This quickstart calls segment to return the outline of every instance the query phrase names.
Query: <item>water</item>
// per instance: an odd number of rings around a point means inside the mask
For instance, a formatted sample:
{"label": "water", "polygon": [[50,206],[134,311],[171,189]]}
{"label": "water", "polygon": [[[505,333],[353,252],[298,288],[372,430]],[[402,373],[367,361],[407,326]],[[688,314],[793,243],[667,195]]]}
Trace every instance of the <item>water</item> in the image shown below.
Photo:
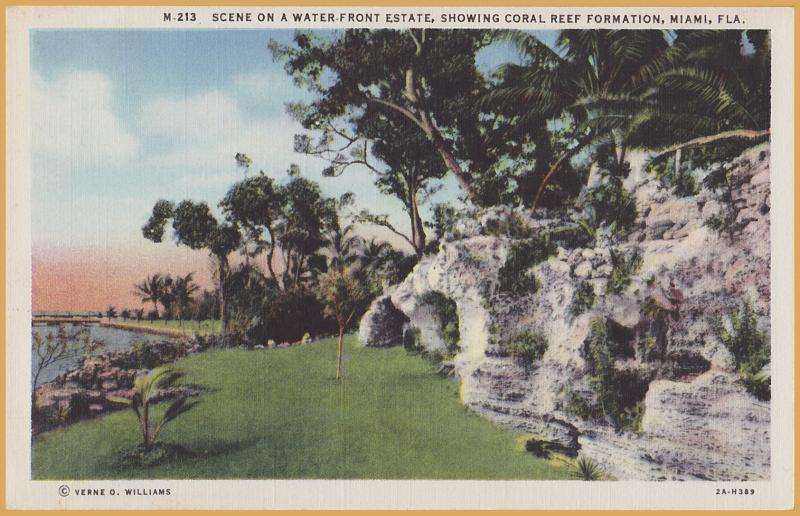
{"label": "water", "polygon": [[[156,335],[94,325],[86,325],[61,324],[56,326],[32,326],[32,333],[45,337],[49,334],[56,336],[60,327],[64,328],[69,335],[85,328],[89,333],[89,337],[93,340],[98,340],[103,343],[103,347],[97,351],[98,354],[113,351],[122,351],[131,348],[136,341],[153,342],[171,339],[162,335]],[[77,366],[80,358],[53,363],[44,369],[39,376],[39,385],[51,381],[64,372]],[[32,370],[31,381],[38,367],[40,360],[36,353],[32,352]]]}

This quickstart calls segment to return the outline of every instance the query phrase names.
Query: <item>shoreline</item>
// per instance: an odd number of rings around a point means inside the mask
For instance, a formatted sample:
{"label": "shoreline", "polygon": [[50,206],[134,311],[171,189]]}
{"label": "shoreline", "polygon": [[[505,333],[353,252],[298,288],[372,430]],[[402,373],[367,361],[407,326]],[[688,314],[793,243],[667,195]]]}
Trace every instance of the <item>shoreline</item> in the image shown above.
{"label": "shoreline", "polygon": [[98,326],[129,331],[138,333],[142,333],[170,337],[192,337],[196,335],[196,331],[189,328],[184,329],[147,327],[130,323],[108,322],[100,322]]}

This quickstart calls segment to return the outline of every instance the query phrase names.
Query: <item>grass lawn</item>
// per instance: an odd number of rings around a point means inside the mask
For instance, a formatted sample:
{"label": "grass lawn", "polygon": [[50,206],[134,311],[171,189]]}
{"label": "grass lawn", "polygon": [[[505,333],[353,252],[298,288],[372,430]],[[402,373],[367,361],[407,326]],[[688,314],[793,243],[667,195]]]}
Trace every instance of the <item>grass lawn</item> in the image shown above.
{"label": "grass lawn", "polygon": [[194,333],[202,335],[215,334],[221,333],[222,329],[222,324],[220,320],[188,321],[185,320],[181,322],[177,320],[139,321],[123,321],[120,319],[113,319],[113,323],[121,326],[125,326],[133,328],[150,328],[158,330],[173,330],[177,332]]}
{"label": "grass lawn", "polygon": [[355,335],[347,337],[343,382],[335,382],[335,342],[329,339],[293,348],[257,351],[233,350],[212,351],[194,355],[177,364],[186,374],[184,381],[207,389],[194,409],[183,415],[162,433],[161,441],[187,447],[194,455],[149,468],[116,470],[112,464],[119,451],[133,446],[141,439],[133,412],[116,413],[42,434],[34,440],[34,479],[184,478],[260,478],[475,479],[570,479],[572,470],[559,459],[541,460],[523,450],[524,437],[500,428],[467,410],[458,400],[458,382],[435,375],[433,364],[400,348],[372,349],[358,347]]}

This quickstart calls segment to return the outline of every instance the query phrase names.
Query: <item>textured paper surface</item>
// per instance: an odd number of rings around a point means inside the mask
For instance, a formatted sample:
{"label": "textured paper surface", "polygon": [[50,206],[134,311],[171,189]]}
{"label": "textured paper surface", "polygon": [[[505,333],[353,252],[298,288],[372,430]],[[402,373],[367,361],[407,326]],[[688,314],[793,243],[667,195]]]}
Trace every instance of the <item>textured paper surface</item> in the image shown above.
{"label": "textured paper surface", "polygon": [[[546,7],[482,8],[438,7],[325,7],[174,8],[156,7],[18,7],[7,10],[7,73],[6,320],[6,435],[7,503],[13,509],[267,509],[486,509],[515,508],[582,509],[586,508],[693,509],[779,509],[791,507],[794,499],[794,281],[794,11],[788,8],[623,8],[601,7],[564,8]],[[58,208],[45,206],[32,186],[38,164],[34,158],[38,147],[50,149],[53,157],[68,155],[76,140],[45,142],[32,139],[38,109],[52,109],[56,118],[72,87],[65,71],[53,66],[46,76],[34,68],[33,33],[95,29],[114,31],[154,29],[182,34],[189,30],[279,29],[418,28],[420,24],[386,23],[394,15],[428,13],[434,21],[428,28],[510,28],[530,30],[589,29],[698,29],[697,25],[680,26],[669,21],[671,15],[705,15],[703,29],[769,29],[772,45],[772,87],[770,149],[770,226],[771,264],[770,291],[772,398],[770,402],[770,480],[753,482],[665,481],[588,482],[552,480],[336,480],[298,479],[184,480],[179,478],[138,480],[33,480],[31,465],[31,385],[30,320],[36,307],[31,295],[54,295],[56,285],[46,280],[37,286],[31,272],[46,270],[61,257],[46,254],[36,258],[38,240],[32,236],[32,218],[53,217],[49,239],[68,223],[59,220]],[[126,126],[102,118],[119,116],[119,96],[125,96],[125,85],[115,85],[112,94],[101,77],[98,86],[86,89],[86,109],[96,110],[95,126],[87,128],[88,134],[113,138],[115,148],[96,147],[96,160],[111,163],[95,180],[100,185],[115,173],[116,163],[134,159],[145,147],[134,138],[148,133],[148,123],[158,131],[159,111],[147,119],[146,104],[157,98],[126,99],[124,109],[143,111],[130,116]],[[98,200],[93,193],[69,192],[74,211],[97,209],[110,201],[102,198]],[[442,15],[481,13],[497,16],[497,23],[441,23]],[[84,67],[73,71],[92,81],[101,70],[87,40]],[[183,109],[216,109],[227,99],[209,91],[203,103]],[[142,243],[121,249],[146,261],[160,260]],[[324,13],[330,21],[294,22],[291,15],[298,13]],[[347,13],[374,13],[376,23],[347,23]],[[194,195],[192,182],[162,196],[181,198]],[[191,13],[188,22],[164,21],[166,13]],[[212,22],[221,13],[236,13],[246,21]],[[542,16],[542,23],[513,23],[521,14]],[[113,247],[107,235],[75,236]],[[270,125],[258,128],[267,136],[291,129]],[[187,255],[183,259],[202,270],[207,268],[204,259]],[[604,23],[604,16],[625,15],[630,23]],[[755,490],[751,496],[717,494],[721,490]],[[83,490],[104,490],[104,495],[78,495]],[[185,148],[171,158],[191,160]],[[53,119],[54,127],[68,127],[63,120]],[[65,300],[81,292],[60,292]],[[152,495],[154,490],[169,490],[170,495]],[[234,115],[223,122],[244,123]],[[44,105],[42,91],[48,92],[50,104]],[[568,16],[580,16],[578,23],[567,22]],[[71,42],[70,50],[80,50],[81,43]],[[139,494],[123,495],[126,489],[139,490]],[[270,58],[263,38],[264,60]],[[64,221],[76,215],[63,211]],[[269,95],[255,102],[270,102]],[[225,59],[220,54],[208,59]]]}

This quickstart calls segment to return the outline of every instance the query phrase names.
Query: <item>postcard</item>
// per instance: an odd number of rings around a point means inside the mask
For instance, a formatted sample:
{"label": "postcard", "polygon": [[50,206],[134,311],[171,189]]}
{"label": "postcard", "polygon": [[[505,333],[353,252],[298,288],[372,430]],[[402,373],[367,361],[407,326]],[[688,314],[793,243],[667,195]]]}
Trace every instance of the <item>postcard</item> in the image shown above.
{"label": "postcard", "polygon": [[7,9],[6,312],[6,494],[10,509],[784,509],[794,505],[794,76],[794,12],[791,8],[262,6],[258,7],[30,7]]}

